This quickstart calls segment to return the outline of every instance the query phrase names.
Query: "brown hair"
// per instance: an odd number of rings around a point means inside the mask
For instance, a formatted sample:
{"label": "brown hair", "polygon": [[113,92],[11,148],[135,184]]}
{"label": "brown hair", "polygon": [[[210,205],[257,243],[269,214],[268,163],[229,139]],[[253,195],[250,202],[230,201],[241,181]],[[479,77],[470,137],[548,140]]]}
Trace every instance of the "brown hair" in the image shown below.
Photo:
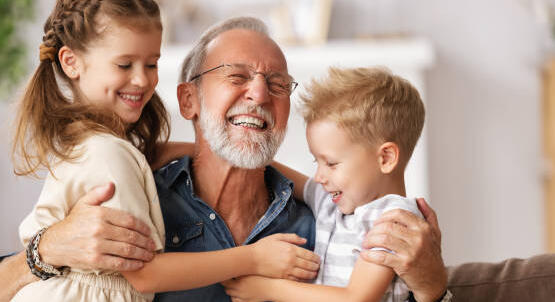
{"label": "brown hair", "polygon": [[320,81],[313,79],[305,94],[301,95],[302,111],[307,124],[317,120],[328,119],[336,123],[349,134],[353,142],[363,142],[373,146],[386,142],[394,142],[400,147],[402,168],[408,162],[423,128],[425,116],[425,110],[418,91],[406,80],[382,68],[365,68],[341,69],[331,67],[328,72],[328,76]]}
{"label": "brown hair", "polygon": [[[32,77],[19,104],[12,154],[15,163],[17,158],[21,157],[21,162],[16,165],[15,171],[17,175],[36,175],[37,169],[43,166],[51,170],[51,159],[70,160],[76,158],[71,153],[75,147],[94,131],[114,134],[130,141],[143,153],[150,163],[156,156],[156,143],[160,140],[166,141],[169,134],[169,118],[160,97],[155,93],[145,107],[138,121],[126,127],[120,119],[113,113],[104,112],[80,101],[76,89],[62,70],[57,54],[61,47],[66,46],[73,50],[85,52],[89,43],[100,36],[98,16],[105,16],[123,26],[162,29],[159,7],[154,0],[58,0],[53,11],[45,23],[43,41],[41,48],[41,62]],[[73,99],[68,99],[61,90],[56,79],[67,84],[73,93]],[[50,56],[43,53],[49,51],[55,54]]]}

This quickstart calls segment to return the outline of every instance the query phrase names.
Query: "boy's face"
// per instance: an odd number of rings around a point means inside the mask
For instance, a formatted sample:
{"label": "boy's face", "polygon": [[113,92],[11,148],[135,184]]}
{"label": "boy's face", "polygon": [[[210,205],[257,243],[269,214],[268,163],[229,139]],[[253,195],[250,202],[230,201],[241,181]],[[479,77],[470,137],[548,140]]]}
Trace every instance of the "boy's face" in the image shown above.
{"label": "boy's face", "polygon": [[356,207],[366,204],[378,197],[378,190],[380,186],[381,173],[378,163],[378,149],[370,147],[366,142],[354,143],[348,133],[334,122],[325,119],[311,122],[307,126],[307,138],[310,151],[314,156],[318,166],[314,180],[323,185],[324,189],[332,195],[332,200],[343,214],[352,214]]}

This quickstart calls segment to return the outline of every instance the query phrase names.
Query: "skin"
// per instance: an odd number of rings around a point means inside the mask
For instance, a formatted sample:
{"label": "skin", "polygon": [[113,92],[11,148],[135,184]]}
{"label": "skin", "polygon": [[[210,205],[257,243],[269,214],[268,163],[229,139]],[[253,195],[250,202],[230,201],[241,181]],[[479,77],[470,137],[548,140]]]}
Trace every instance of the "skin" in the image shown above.
{"label": "skin", "polygon": [[[314,179],[323,186],[326,191],[334,195],[332,201],[337,204],[338,209],[345,214],[352,214],[356,208],[387,194],[405,195],[405,190],[403,173],[399,173],[395,168],[399,161],[398,147],[394,144],[388,143],[381,145],[372,145],[361,143],[354,143],[348,133],[331,120],[324,119],[315,121],[307,125],[307,138],[310,151],[314,156],[318,166]],[[329,136],[335,138],[330,143]]]}
{"label": "skin", "polygon": [[[307,138],[310,151],[313,155],[318,165],[314,180],[322,185],[327,192],[334,195],[331,201],[336,204],[339,211],[346,215],[353,214],[356,208],[388,194],[405,195],[403,172],[397,167],[399,162],[399,149],[396,144],[388,142],[380,145],[373,145],[356,142],[352,139],[345,129],[338,127],[336,123],[327,119],[313,121],[307,125]],[[257,277],[245,277],[225,282],[226,291],[230,296],[246,300],[299,301],[380,301],[394,276],[393,270],[386,266],[378,265],[358,259],[353,268],[348,285],[344,287],[339,287],[311,284]],[[334,137],[331,142],[328,137]]]}
{"label": "skin", "polygon": [[[195,188],[198,195],[221,215],[228,226],[237,245],[241,245],[269,205],[263,174],[264,168],[249,170],[233,167],[226,161],[212,153],[198,126],[197,119],[200,114],[200,94],[202,94],[207,109],[215,117],[229,123],[228,131],[236,135],[245,136],[250,131],[284,131],[289,112],[289,97],[278,99],[269,94],[267,85],[262,76],[242,87],[229,86],[218,77],[216,71],[205,76],[200,87],[190,83],[179,91],[186,93],[178,95],[184,116],[194,121],[197,135],[194,165]],[[156,255],[153,261],[147,264],[139,271],[123,273],[136,289],[145,292],[153,292],[188,289],[215,283],[238,276],[254,274],[282,278],[292,277],[297,278],[313,278],[318,267],[318,257],[311,252],[288,244],[303,244],[304,240],[293,234],[277,234],[265,238],[251,245],[245,245],[230,249],[203,253],[167,253]],[[285,60],[276,44],[264,35],[244,30],[231,30],[220,35],[208,47],[205,68],[216,65],[216,62],[234,62],[253,65],[261,72],[275,71],[287,73]],[[259,129],[233,125],[229,122],[226,113],[237,101],[264,106],[276,120],[273,128]],[[253,49],[262,50],[270,59],[260,56]],[[243,187],[243,191],[236,191],[239,184]],[[252,183],[261,184],[253,188]],[[154,279],[148,276],[161,276]],[[205,171],[214,171],[207,175]],[[238,144],[245,143],[239,139]],[[260,200],[268,201],[261,204]]]}
{"label": "skin", "polygon": [[[143,266],[143,262],[152,259],[152,242],[148,237],[149,230],[142,222],[127,214],[116,210],[97,206],[109,198],[95,190],[83,197],[65,220],[52,226],[43,236],[40,247],[40,254],[46,262],[57,266],[66,265],[82,268],[93,267],[110,270],[135,270]],[[445,291],[447,281],[445,268],[441,257],[440,242],[441,238],[435,214],[423,200],[419,200],[419,206],[427,220],[422,220],[402,210],[389,219],[383,218],[383,227],[374,227],[364,242],[370,246],[381,245],[390,250],[401,251],[395,258],[381,253],[362,254],[363,259],[377,264],[389,266],[404,279],[407,284],[416,294],[418,301],[433,301]],[[222,202],[216,197],[222,193],[213,192],[226,190],[233,194],[233,188],[229,185],[239,183],[238,192],[244,191],[250,196],[263,195],[260,182],[253,182],[250,187],[241,186],[240,179],[245,179],[249,173],[235,170],[224,166],[218,167],[215,161],[215,165],[197,165],[206,169],[204,175],[195,181],[198,185],[200,180],[212,177],[211,181],[216,181],[218,189],[206,190],[204,200],[213,195],[211,200],[216,204]],[[6,290],[0,293],[0,301],[8,300],[19,287],[30,282],[24,257],[16,256],[10,266],[4,265],[5,261],[0,266],[0,276],[10,276],[3,285]],[[186,101],[195,91],[184,84],[178,88],[181,114],[194,121],[197,103]],[[207,162],[214,155],[201,146],[202,138],[198,138],[194,150],[197,161],[202,158]],[[253,222],[245,222],[232,230],[237,241],[246,236],[240,231]],[[299,183],[296,178],[284,174],[295,181],[295,198],[302,198],[302,190],[299,196]],[[232,209],[227,212],[226,224],[232,225],[235,216]],[[392,225],[399,221],[405,223],[397,228]],[[181,153],[173,149],[174,154],[191,154],[185,151]],[[219,174],[211,174],[222,170],[223,176]],[[60,246],[64,246],[64,250],[60,251]],[[213,175],[220,175],[217,180]],[[24,269],[7,269],[15,267]]]}
{"label": "skin", "polygon": [[143,109],[154,93],[158,80],[158,73],[157,62],[160,56],[161,34],[159,30],[138,31],[104,20],[100,22],[107,28],[100,37],[90,42],[85,52],[75,51],[64,45],[59,52],[60,61],[64,71],[81,94],[82,99],[87,103],[115,112],[125,123],[135,123],[141,115]]}
{"label": "skin", "polygon": [[[279,278],[313,279],[319,266],[319,258],[311,252],[295,245],[305,244],[305,240],[293,234],[278,234],[266,237],[254,244],[220,251],[200,253],[168,253],[151,256],[152,243],[144,226],[133,219],[128,220],[125,228],[139,231],[140,235],[135,232],[126,232],[114,236],[114,230],[121,231],[119,227],[114,229],[110,224],[119,224],[106,217],[99,217],[101,228],[96,230],[93,253],[86,261],[76,260],[73,266],[83,268],[99,268],[98,260],[104,260],[107,266],[114,265],[109,261],[115,261],[123,274],[138,291],[147,292],[179,290],[203,286],[241,275],[258,274]],[[230,228],[236,243],[242,243],[256,222],[265,211],[269,202],[261,204],[260,200],[267,200],[267,192],[264,183],[264,168],[253,170],[237,169],[212,153],[202,136],[202,132],[197,129],[197,144],[195,148],[195,175],[200,197],[217,210]],[[223,60],[245,63],[258,68],[260,72],[274,71],[287,72],[284,56],[275,43],[265,36],[248,31],[239,33],[239,40],[233,30],[215,39],[208,48],[207,64]],[[263,131],[284,130],[289,112],[289,97],[276,98],[269,95],[266,83],[260,76],[239,89],[231,89],[207,78],[203,80],[208,89],[221,92],[204,95],[208,107],[215,115],[224,118],[228,108],[235,102],[256,103],[265,106],[275,120],[274,126]],[[59,239],[75,238],[75,234],[70,234],[73,216],[71,212],[68,218],[46,231],[39,253],[47,253],[59,248]],[[199,94],[196,84],[183,85],[178,91],[181,109],[185,117],[193,120],[197,128],[196,120],[200,113]],[[93,75],[93,70],[85,68],[77,53],[67,50],[64,56],[67,68],[75,84],[84,83],[85,77]],[[117,115],[134,120],[134,111],[127,110],[119,111],[118,86],[104,85],[104,97],[115,96],[106,106],[113,106]],[[138,256],[151,261],[135,271],[126,271],[127,267],[140,265],[111,255],[127,254],[134,258]],[[68,265],[67,256],[57,251],[42,259],[54,265]],[[233,126],[230,131],[241,133],[245,131],[260,131],[245,127]],[[120,247],[114,252],[112,238],[121,236],[124,242],[116,242]],[[268,54],[270,59],[255,54],[250,48],[258,49]],[[82,92],[88,101],[94,101],[96,97]],[[88,205],[77,205],[74,210],[79,210]],[[108,45],[101,44],[95,50],[100,50]],[[84,230],[82,238],[91,232]],[[77,69],[81,73],[74,73],[71,68]],[[237,184],[242,184],[242,189],[236,189]],[[220,198],[222,191],[227,198]],[[144,71],[143,67],[137,67],[138,71]],[[204,171],[213,171],[209,175]],[[90,249],[84,254],[90,254]]]}
{"label": "skin", "polygon": [[[220,214],[228,226],[236,243],[242,243],[268,207],[268,203],[263,203],[259,200],[267,200],[268,196],[264,181],[264,168],[254,169],[242,169],[231,166],[229,163],[212,152],[203,137],[197,123],[200,111],[200,101],[199,94],[202,93],[206,106],[215,117],[225,120],[231,133],[239,136],[251,131],[264,131],[285,130],[290,108],[289,97],[277,97],[270,95],[263,76],[257,76],[242,88],[225,87],[218,78],[217,73],[209,73],[203,76],[200,87],[192,83],[181,84],[178,89],[178,95],[182,116],[194,122],[196,133],[194,164],[195,191],[203,200]],[[241,63],[253,66],[261,73],[276,72],[287,73],[287,67],[284,56],[275,42],[262,34],[246,30],[237,29],[222,33],[208,45],[207,55],[202,70],[206,70],[222,63]],[[226,114],[235,102],[243,102],[264,106],[272,115],[275,121],[273,129],[262,130],[233,125],[227,121]]]}

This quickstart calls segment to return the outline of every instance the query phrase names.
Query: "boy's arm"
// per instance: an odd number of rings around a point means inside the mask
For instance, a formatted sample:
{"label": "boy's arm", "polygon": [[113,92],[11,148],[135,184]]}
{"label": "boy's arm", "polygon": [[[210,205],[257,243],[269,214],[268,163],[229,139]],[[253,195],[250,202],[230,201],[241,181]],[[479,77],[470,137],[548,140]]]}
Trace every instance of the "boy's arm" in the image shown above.
{"label": "boy's arm", "polygon": [[253,276],[242,278],[236,281],[233,280],[224,282],[228,295],[242,299],[249,300],[270,300],[278,302],[304,301],[308,302],[349,301],[361,302],[380,301],[392,280],[394,276],[393,271],[386,267],[368,263],[359,258],[351,275],[351,279],[347,288],[303,283],[288,280],[278,279],[272,279]]}
{"label": "boy's arm", "polygon": [[307,176],[299,172],[280,163],[274,161],[271,165],[275,168],[286,177],[291,180],[294,184],[294,190],[293,194],[295,198],[300,201],[304,201],[304,188],[308,178]]}
{"label": "boy's arm", "polygon": [[312,279],[316,276],[319,265],[319,258],[311,252],[295,245],[304,244],[306,240],[294,234],[275,234],[264,238],[253,244],[218,251],[187,253],[165,253],[156,255],[153,261],[146,263],[142,269],[132,272],[122,272],[123,276],[139,291],[146,293],[170,291],[191,289],[216,283],[232,278],[244,275],[259,275],[277,278],[296,278],[306,280]]}

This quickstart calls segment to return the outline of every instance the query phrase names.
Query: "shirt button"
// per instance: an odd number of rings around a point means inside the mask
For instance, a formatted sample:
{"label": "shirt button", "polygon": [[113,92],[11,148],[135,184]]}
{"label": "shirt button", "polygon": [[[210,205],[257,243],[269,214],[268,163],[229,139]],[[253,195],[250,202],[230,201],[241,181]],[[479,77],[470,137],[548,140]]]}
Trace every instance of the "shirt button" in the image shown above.
{"label": "shirt button", "polygon": [[210,219],[213,220],[216,218],[216,215],[213,213],[212,212],[209,216]]}
{"label": "shirt button", "polygon": [[282,191],[282,195],[284,196],[288,194],[287,193],[286,191]]}
{"label": "shirt button", "polygon": [[172,239],[172,241],[175,245],[176,244],[179,242],[179,238],[176,234]]}
{"label": "shirt button", "polygon": [[186,185],[189,186],[190,186],[190,181],[188,178],[186,181]]}

